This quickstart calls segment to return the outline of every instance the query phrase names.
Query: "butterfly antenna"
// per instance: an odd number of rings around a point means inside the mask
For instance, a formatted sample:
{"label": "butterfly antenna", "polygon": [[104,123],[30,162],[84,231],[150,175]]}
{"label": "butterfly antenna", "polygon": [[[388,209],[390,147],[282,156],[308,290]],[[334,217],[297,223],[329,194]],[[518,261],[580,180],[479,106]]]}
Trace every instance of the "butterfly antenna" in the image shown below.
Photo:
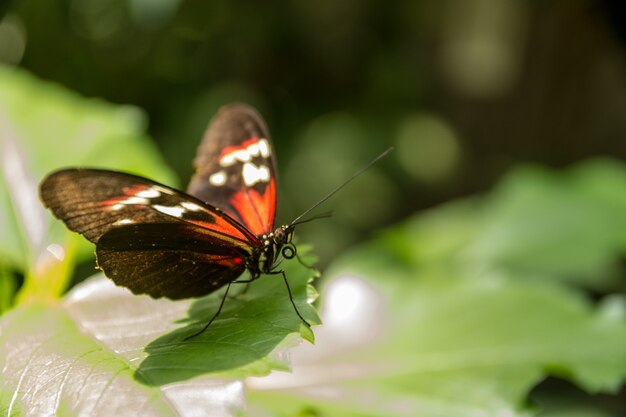
{"label": "butterfly antenna", "polygon": [[380,160],[389,154],[393,149],[393,147],[390,147],[379,155],[358,171],[336,188],[325,196],[311,207],[294,219],[291,223],[292,226],[303,222],[299,222],[300,219],[313,210],[326,201],[343,188],[353,180],[362,174],[375,164]]}
{"label": "butterfly antenna", "polygon": [[306,219],[304,219],[297,221],[292,222],[291,225],[294,226],[300,224],[306,223],[311,221],[320,219],[332,217],[333,212],[329,210],[329,212],[322,213]]}

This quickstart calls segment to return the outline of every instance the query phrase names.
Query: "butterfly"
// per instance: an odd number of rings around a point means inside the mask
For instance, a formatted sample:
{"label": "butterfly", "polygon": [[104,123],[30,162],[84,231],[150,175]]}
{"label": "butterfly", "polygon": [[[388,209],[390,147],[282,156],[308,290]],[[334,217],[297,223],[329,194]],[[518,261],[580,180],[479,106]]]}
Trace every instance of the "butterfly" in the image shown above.
{"label": "butterfly", "polygon": [[[136,294],[146,294],[155,298],[165,297],[173,300],[205,296],[225,286],[226,290],[216,313],[201,330],[188,338],[204,332],[219,315],[232,282],[251,282],[263,275],[282,275],[294,310],[305,325],[309,325],[296,308],[285,272],[277,266],[284,259],[300,258],[292,241],[295,225],[326,215],[300,220],[308,213],[361,173],[356,174],[290,223],[274,228],[277,199],[276,169],[273,146],[264,120],[251,106],[236,104],[223,107],[210,123],[200,144],[194,164],[195,171],[186,192],[131,174],[109,170],[78,168],[63,169],[50,174],[40,183],[40,197],[46,207],[71,230],[80,234],[96,245],[96,263],[107,277]],[[249,271],[249,280],[237,280],[245,271]],[[362,172],[386,154],[388,150],[365,167]]]}

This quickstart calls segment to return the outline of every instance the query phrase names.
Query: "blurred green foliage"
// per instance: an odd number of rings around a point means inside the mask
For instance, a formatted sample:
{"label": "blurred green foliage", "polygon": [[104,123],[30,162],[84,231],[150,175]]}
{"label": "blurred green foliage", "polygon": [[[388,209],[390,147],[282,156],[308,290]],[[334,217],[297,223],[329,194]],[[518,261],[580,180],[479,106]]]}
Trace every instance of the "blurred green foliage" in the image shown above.
{"label": "blurred green foliage", "polygon": [[479,223],[480,231],[463,256],[468,262],[490,264],[497,268],[505,268],[520,274],[546,276],[573,281],[583,286],[602,292],[624,289],[622,266],[620,262],[626,252],[626,220],[623,215],[626,211],[626,170],[621,162],[608,159],[598,159],[574,166],[560,174],[538,167],[527,167],[516,171],[501,182],[490,199],[488,208],[493,214],[485,217]]}

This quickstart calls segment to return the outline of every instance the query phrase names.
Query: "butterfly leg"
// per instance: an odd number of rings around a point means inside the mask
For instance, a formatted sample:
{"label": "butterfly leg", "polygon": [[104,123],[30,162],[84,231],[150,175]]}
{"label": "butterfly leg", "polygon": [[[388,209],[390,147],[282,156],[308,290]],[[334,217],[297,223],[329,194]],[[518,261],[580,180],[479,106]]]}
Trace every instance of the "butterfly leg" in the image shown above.
{"label": "butterfly leg", "polygon": [[276,275],[281,274],[285,283],[286,287],[287,288],[290,301],[296,313],[301,320],[307,327],[311,327],[311,326],[303,317],[300,313],[294,302],[291,290],[287,279],[284,270],[281,270],[277,271],[272,271],[267,274]]}
{"label": "butterfly leg", "polygon": [[228,292],[232,283],[233,282],[229,282],[226,288],[226,290],[223,296],[220,304],[217,311],[214,315],[208,322],[201,330],[186,337],[182,340],[186,341],[199,335],[203,333],[212,323],[219,315],[220,314],[228,294]]}

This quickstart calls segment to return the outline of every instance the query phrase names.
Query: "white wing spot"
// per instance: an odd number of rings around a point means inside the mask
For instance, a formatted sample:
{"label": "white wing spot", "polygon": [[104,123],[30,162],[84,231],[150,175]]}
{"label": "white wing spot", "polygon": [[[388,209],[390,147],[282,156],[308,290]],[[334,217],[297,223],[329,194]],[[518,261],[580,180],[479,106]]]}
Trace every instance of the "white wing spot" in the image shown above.
{"label": "white wing spot", "polygon": [[258,142],[258,146],[260,153],[262,157],[266,158],[270,156],[269,144],[267,140],[265,139],[260,139]]}
{"label": "white wing spot", "polygon": [[185,209],[191,211],[197,211],[201,210],[201,207],[199,205],[192,202],[189,202],[185,201],[181,203],[181,206]]}
{"label": "white wing spot", "polygon": [[249,161],[251,157],[247,150],[239,149],[232,152],[223,156],[220,161],[220,165],[224,167],[231,166],[237,161],[245,162]]}
{"label": "white wing spot", "polygon": [[130,224],[134,223],[134,221],[130,219],[122,219],[114,223],[116,225],[121,225]]}
{"label": "white wing spot", "polygon": [[227,167],[232,165],[238,161],[244,163],[251,161],[252,158],[259,155],[267,159],[270,155],[270,149],[268,139],[260,139],[256,142],[249,145],[244,149],[237,149],[223,156],[220,160],[220,166]]}
{"label": "white wing spot", "polygon": [[250,145],[247,148],[248,153],[252,156],[257,156],[259,153],[259,148],[258,144],[255,143]]}
{"label": "white wing spot", "polygon": [[210,176],[209,179],[210,184],[214,185],[215,186],[221,186],[225,184],[227,179],[227,177],[224,171],[218,171]]}
{"label": "white wing spot", "polygon": [[244,164],[242,172],[244,183],[248,186],[252,186],[259,182],[269,182],[270,176],[269,169],[264,164],[258,167],[252,163],[246,163]]}
{"label": "white wing spot", "polygon": [[152,187],[147,189],[140,191],[135,194],[136,197],[147,198],[155,198],[160,196],[161,192],[153,187]]}
{"label": "white wing spot", "polygon": [[246,147],[246,149],[244,150],[240,150],[234,151],[234,155],[236,159],[242,162],[246,162],[250,160],[251,156]]}
{"label": "white wing spot", "polygon": [[221,158],[220,163],[221,166],[226,167],[231,165],[234,164],[235,160],[235,155],[232,153],[225,155]]}
{"label": "white wing spot", "polygon": [[110,209],[115,211],[120,210],[124,207],[124,204],[118,203],[111,206]]}
{"label": "white wing spot", "polygon": [[148,204],[148,199],[134,196],[133,196],[121,201],[120,202],[120,203],[125,205],[144,204]]}
{"label": "white wing spot", "polygon": [[181,215],[186,211],[184,207],[178,206],[171,206],[153,205],[152,207],[156,210],[164,214],[175,217],[179,218],[183,216]]}
{"label": "white wing spot", "polygon": [[174,191],[170,189],[165,188],[157,185],[153,185],[155,186],[150,187],[154,190],[164,194],[173,195],[174,193]]}

